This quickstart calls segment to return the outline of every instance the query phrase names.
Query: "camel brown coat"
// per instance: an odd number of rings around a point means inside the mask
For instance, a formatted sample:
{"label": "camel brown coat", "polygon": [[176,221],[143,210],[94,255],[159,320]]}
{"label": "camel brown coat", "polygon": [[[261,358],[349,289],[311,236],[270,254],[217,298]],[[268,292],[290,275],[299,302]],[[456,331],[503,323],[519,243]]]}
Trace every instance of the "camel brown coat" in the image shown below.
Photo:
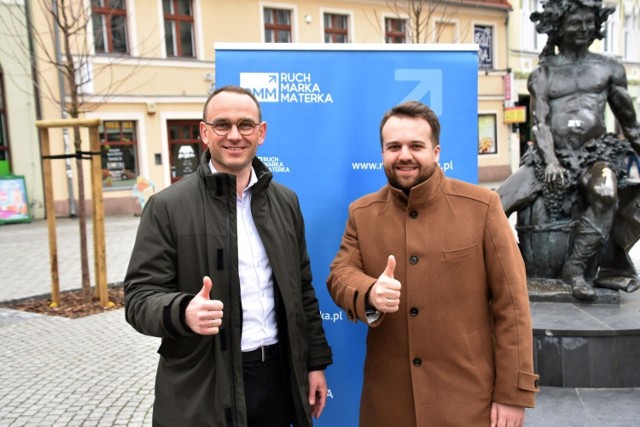
{"label": "camel brown coat", "polygon": [[426,182],[413,188],[408,198],[403,192],[388,186],[355,201],[349,206],[349,217],[338,254],[332,264],[327,284],[332,297],[351,320],[367,322],[365,311],[365,295],[384,270],[389,254],[396,257],[395,277],[402,285],[399,311],[382,315],[369,327],[359,425],[380,427],[441,426],[489,426],[491,401],[533,408],[538,376],[533,373],[532,348],[532,330],[524,264],[512,230],[496,193],[484,188],[446,178],[439,167]]}

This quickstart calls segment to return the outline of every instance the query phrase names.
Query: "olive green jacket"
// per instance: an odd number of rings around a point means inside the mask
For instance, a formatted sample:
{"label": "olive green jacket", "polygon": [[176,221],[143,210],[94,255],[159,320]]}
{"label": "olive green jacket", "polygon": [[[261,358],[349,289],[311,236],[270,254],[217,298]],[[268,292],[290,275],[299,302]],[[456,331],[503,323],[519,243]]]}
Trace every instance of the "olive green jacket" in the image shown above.
{"label": "olive green jacket", "polygon": [[[236,233],[236,191],[235,176],[221,173],[212,174],[208,165],[210,154],[206,151],[196,172],[151,197],[144,209],[125,281],[125,319],[138,331],[144,334],[162,338],[157,376],[153,419],[156,426],[231,426],[242,427],[247,425],[243,386],[241,349],[242,315],[238,270],[238,253]],[[255,223],[265,247],[273,272],[280,347],[288,364],[282,368],[289,374],[295,412],[295,426],[308,426],[312,425],[308,400],[308,371],[324,367],[332,363],[331,350],[326,341],[312,280],[306,245],[303,219],[295,193],[272,180],[272,173],[256,158],[252,163],[259,181],[254,186],[251,207]],[[184,311],[190,299],[201,290],[203,278],[210,275],[213,283],[211,297],[224,303],[222,331],[215,336],[201,336],[191,332],[184,321]]]}

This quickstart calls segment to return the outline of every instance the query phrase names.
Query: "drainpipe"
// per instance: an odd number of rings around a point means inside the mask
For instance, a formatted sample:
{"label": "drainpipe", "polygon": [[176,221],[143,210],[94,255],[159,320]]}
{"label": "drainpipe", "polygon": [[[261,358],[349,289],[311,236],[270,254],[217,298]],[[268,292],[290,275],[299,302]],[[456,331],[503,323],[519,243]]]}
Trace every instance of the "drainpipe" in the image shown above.
{"label": "drainpipe", "polygon": [[[60,40],[59,29],[56,19],[55,26],[55,49],[58,72],[58,77],[60,100],[59,100],[62,118],[64,119],[68,118],[66,110],[66,96],[64,86],[64,77],[60,69],[60,65],[62,62],[62,55],[60,45]],[[69,198],[69,217],[73,218],[77,216],[73,184],[73,174],[71,164],[71,158],[67,157],[65,160],[65,165]],[[64,151],[68,156],[71,152],[70,148],[68,127],[63,128],[63,135]],[[52,0],[52,11],[55,18],[57,18],[58,10],[57,0]]]}
{"label": "drainpipe", "polygon": [[[35,112],[37,121],[42,119],[42,112],[39,85],[39,77],[36,63],[37,59],[36,57],[32,33],[33,33],[33,29],[31,21],[30,2],[29,0],[25,0],[24,7],[25,5],[25,20],[28,40],[28,44],[30,64],[30,68],[32,79]],[[41,170],[43,169],[40,132],[36,132],[37,142],[37,150],[40,158]],[[43,189],[45,187],[43,174],[41,174],[41,185]],[[43,190],[43,196],[46,197],[46,196]],[[46,216],[46,209],[45,211],[45,218]]]}

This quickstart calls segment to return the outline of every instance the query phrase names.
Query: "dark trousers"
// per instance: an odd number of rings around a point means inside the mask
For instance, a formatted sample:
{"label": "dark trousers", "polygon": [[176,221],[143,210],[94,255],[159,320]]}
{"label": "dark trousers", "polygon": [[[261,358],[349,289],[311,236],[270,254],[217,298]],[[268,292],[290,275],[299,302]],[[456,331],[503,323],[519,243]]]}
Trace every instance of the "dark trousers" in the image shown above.
{"label": "dark trousers", "polygon": [[263,361],[243,361],[243,374],[248,423],[249,427],[289,427],[291,423],[292,410],[290,390],[286,385],[279,356]]}

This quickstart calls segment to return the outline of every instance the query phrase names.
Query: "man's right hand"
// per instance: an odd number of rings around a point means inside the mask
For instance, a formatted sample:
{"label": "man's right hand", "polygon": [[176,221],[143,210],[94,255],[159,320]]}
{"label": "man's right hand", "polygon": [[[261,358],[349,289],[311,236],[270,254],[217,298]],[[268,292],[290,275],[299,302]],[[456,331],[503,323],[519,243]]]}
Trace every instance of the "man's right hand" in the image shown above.
{"label": "man's right hand", "polygon": [[394,279],[394,273],[396,265],[395,257],[391,254],[388,258],[387,265],[385,269],[371,289],[369,293],[369,302],[379,311],[385,313],[397,312],[399,308],[401,284],[398,280]]}
{"label": "man's right hand", "polygon": [[566,184],[565,169],[558,164],[551,163],[546,166],[545,171],[545,182],[550,185],[551,188],[564,188]]}
{"label": "man's right hand", "polygon": [[201,335],[214,335],[219,333],[219,329],[222,323],[223,311],[223,303],[218,300],[210,300],[210,294],[212,287],[212,281],[207,275],[203,279],[203,286],[199,293],[189,302],[185,312],[185,319],[187,324],[192,331]]}

